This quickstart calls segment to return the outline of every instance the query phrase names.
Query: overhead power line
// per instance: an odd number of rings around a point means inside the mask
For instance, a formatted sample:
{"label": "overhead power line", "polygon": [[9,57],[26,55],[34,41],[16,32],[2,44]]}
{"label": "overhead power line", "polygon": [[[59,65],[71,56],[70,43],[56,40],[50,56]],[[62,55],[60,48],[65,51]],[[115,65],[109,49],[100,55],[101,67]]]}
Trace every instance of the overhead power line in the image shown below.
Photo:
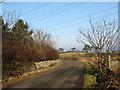
{"label": "overhead power line", "polygon": [[116,8],[118,6],[113,6],[115,7],[109,7],[111,8],[104,9],[100,11],[95,12],[87,15],[79,17],[72,19],[59,23],[50,25],[45,28],[50,28],[59,26],[72,21],[79,21],[77,20],[82,19],[88,16],[89,15],[89,16],[94,15],[98,15],[96,14],[102,13],[109,10]]}
{"label": "overhead power line", "polygon": [[44,7],[50,3],[51,2],[48,2],[44,3],[40,5],[39,6],[32,9],[28,11],[27,11],[20,16],[26,15],[30,13],[32,13],[37,10],[42,8],[43,7]]}
{"label": "overhead power line", "polygon": [[[73,32],[69,32],[60,34],[60,36],[63,35],[69,35],[74,33],[78,33],[79,32],[71,31]],[[58,36],[58,35],[57,34],[57,36]]]}
{"label": "overhead power line", "polygon": [[49,16],[49,14],[45,16],[43,16],[43,17],[38,19],[37,17],[37,19],[30,22],[31,23],[33,23],[34,21],[34,23],[39,21],[47,19],[52,17],[58,14],[60,14],[64,12],[66,12],[66,9],[68,11],[69,10],[77,7],[81,5],[87,3],[85,2],[81,2],[83,3],[78,3],[67,8],[66,7],[59,11],[59,10],[50,14]]}
{"label": "overhead power line", "polygon": [[[54,31],[59,31],[59,30],[71,27],[76,25],[80,25],[80,23],[87,22],[89,21],[87,20],[83,20],[85,21],[74,23],[75,24],[70,24],[66,26],[62,27],[56,28],[50,31],[56,32]],[[113,15],[117,13],[117,11],[110,13],[106,15],[94,18],[94,19],[106,17]]]}
{"label": "overhead power line", "polygon": [[44,15],[47,15],[51,13],[51,12],[55,12],[60,10],[61,9],[65,8],[73,4],[74,3],[70,3],[66,4],[61,7],[59,7],[51,11],[46,12],[43,14],[36,16],[33,18],[31,18],[31,20],[35,19],[33,20],[37,19],[36,20],[38,19],[35,17],[39,17],[43,15],[44,18]]}
{"label": "overhead power line", "polygon": [[73,32],[69,32],[60,34],[61,35],[69,35],[74,33],[78,33],[79,32],[71,31]]}

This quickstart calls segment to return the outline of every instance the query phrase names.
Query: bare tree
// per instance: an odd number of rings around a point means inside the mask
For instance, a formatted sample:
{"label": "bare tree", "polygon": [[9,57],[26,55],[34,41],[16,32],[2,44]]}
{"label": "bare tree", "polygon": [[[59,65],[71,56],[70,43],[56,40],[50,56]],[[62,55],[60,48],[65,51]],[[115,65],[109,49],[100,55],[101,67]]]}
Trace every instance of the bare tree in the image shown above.
{"label": "bare tree", "polygon": [[87,44],[89,43],[93,48],[99,52],[105,52],[103,51],[110,52],[116,47],[117,47],[118,43],[119,43],[118,40],[118,29],[116,29],[116,24],[115,20],[111,21],[107,21],[104,19],[101,21],[100,21],[93,23],[91,19],[89,22],[90,22],[90,28],[81,30],[82,29],[78,29],[79,31],[79,36],[77,40],[80,44],[81,42],[85,44],[87,43]]}
{"label": "bare tree", "polygon": [[38,47],[41,51],[42,57],[43,55],[43,57],[45,61],[47,57],[46,53],[47,49],[46,50],[42,50],[45,49],[47,47],[51,46],[51,48],[53,44],[51,40],[51,35],[48,33],[46,33],[41,30],[37,30],[34,32],[33,39],[35,42],[35,48],[38,49]]}
{"label": "bare tree", "polygon": [[43,47],[44,45],[48,45],[52,46],[53,44],[53,43],[51,39],[51,35],[48,33],[46,33],[41,30],[36,30],[34,33],[34,34],[33,38],[36,43],[40,45],[40,47]]}
{"label": "bare tree", "polygon": [[101,54],[104,52],[111,52],[116,48],[118,48],[118,42],[119,44],[118,37],[118,30],[116,26],[117,24],[115,20],[111,21],[108,21],[104,19],[93,23],[91,19],[89,20],[90,26],[88,29],[78,29],[79,31],[79,38],[78,36],[77,40],[79,43],[88,44],[93,47],[93,48],[96,53],[94,54],[97,54],[97,64],[96,64],[99,71],[99,73],[97,75],[97,82],[100,83],[107,81],[109,79],[105,79],[108,78],[108,73],[112,73],[109,68],[109,55],[107,54]]}

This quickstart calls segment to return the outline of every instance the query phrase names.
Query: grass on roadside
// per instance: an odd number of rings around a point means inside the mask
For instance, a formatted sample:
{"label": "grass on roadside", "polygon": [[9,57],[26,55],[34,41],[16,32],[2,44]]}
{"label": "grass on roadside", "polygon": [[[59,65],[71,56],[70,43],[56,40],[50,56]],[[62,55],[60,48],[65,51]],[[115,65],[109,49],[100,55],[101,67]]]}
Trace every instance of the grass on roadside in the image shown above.
{"label": "grass on roadside", "polygon": [[[63,52],[65,53],[61,53],[59,54],[60,58],[61,59],[66,60],[70,60],[80,62],[85,64],[86,66],[86,72],[84,74],[84,83],[83,88],[94,88],[98,87],[98,85],[96,81],[96,75],[98,72],[97,68],[95,68],[97,65],[96,53],[92,53],[78,52]],[[102,53],[103,56],[108,54],[111,55],[111,59],[110,66],[109,68],[113,71],[117,73],[119,73],[119,67],[120,61],[119,57],[120,59],[119,55],[117,55],[114,53]]]}
{"label": "grass on roadside", "polygon": [[84,83],[83,88],[96,88],[93,86],[97,84],[96,81],[96,77],[93,75],[86,73],[84,75]]}
{"label": "grass on roadside", "polygon": [[96,80],[96,76],[95,75],[96,71],[97,70],[93,69],[93,67],[89,61],[83,59],[85,58],[83,58],[84,56],[87,60],[86,54],[83,52],[68,52],[59,54],[60,55],[60,59],[69,60],[80,62],[85,64],[86,66],[86,70],[84,74],[84,83],[83,88],[95,88],[94,84],[95,85],[97,85]]}
{"label": "grass on roadside", "polygon": [[96,78],[95,74],[94,76],[93,73],[94,75],[94,70],[92,70],[92,67],[89,62],[85,61],[75,60],[77,61],[85,64],[86,66],[86,72],[84,74],[84,83],[83,88],[95,88],[95,85],[97,85]]}

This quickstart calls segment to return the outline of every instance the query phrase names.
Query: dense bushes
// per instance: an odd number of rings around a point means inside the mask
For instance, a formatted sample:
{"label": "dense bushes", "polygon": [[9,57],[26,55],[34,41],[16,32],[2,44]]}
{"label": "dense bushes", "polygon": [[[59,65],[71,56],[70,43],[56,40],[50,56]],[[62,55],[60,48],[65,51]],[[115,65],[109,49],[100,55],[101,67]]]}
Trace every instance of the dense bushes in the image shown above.
{"label": "dense bushes", "polygon": [[21,19],[18,20],[13,26],[14,27],[9,27],[7,23],[2,19],[2,52],[3,70],[3,78],[11,76],[17,76],[23,73],[28,71],[30,69],[26,69],[25,66],[27,67],[27,63],[30,63],[36,61],[50,60],[57,59],[58,57],[58,53],[56,49],[54,48],[53,41],[51,39],[51,35],[40,30],[32,32],[34,31],[30,29],[29,28],[29,27],[27,23],[26,23]]}
{"label": "dense bushes", "polygon": [[6,23],[5,25],[3,20],[2,28],[3,26],[2,30],[3,34],[3,53],[2,51],[3,56],[3,60],[4,62],[15,61],[13,60],[18,61],[36,61],[56,59],[58,58],[58,54],[57,50],[53,47],[50,35],[51,34],[45,33],[42,31],[36,31],[35,33],[31,30],[29,30],[29,27],[27,23],[24,23],[24,21],[20,19],[21,20],[18,20],[12,28],[9,28]]}
{"label": "dense bushes", "polygon": [[19,46],[13,45],[14,46],[8,45],[4,45],[3,48],[3,62],[8,62],[8,63],[15,60],[16,61],[22,62],[31,61],[37,61],[50,60],[57,59],[58,58],[58,54],[56,50],[53,48],[49,46],[43,47],[45,48],[38,49],[32,46],[28,47],[29,46],[23,46],[17,45]]}
{"label": "dense bushes", "polygon": [[[3,50],[3,80],[7,78],[21,75],[26,72],[30,71],[30,69],[31,65],[35,64],[30,62],[38,61],[49,60],[56,59],[58,58],[58,54],[56,50],[53,48],[49,46],[47,46],[41,49],[38,49],[33,46],[27,47],[29,46],[24,47],[26,46],[15,45],[11,46],[13,45],[4,45],[3,48],[4,52]],[[29,67],[28,63],[31,63]]]}

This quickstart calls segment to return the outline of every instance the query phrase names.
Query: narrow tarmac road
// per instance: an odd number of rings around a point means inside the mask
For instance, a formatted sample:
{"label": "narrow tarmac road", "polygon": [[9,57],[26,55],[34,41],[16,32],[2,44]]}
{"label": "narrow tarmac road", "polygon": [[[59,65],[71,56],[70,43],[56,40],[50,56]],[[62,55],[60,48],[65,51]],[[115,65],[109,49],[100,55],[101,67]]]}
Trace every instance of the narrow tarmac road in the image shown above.
{"label": "narrow tarmac road", "polygon": [[71,61],[66,60],[62,60],[62,61],[64,64],[57,68],[47,72],[42,73],[38,75],[37,75],[34,77],[27,79],[25,79],[19,82],[17,82],[6,87],[7,88],[82,88],[83,84],[83,76],[85,68],[85,65],[83,63]]}

